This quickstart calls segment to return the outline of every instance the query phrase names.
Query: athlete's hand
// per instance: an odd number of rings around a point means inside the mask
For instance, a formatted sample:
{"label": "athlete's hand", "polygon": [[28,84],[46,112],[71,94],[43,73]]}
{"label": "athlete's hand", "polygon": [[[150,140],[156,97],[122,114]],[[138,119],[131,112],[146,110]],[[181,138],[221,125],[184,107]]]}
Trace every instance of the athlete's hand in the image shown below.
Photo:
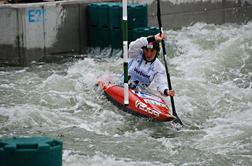
{"label": "athlete's hand", "polygon": [[176,91],[172,90],[165,89],[164,95],[165,94],[167,96],[175,96],[175,92]]}
{"label": "athlete's hand", "polygon": [[160,33],[159,33],[154,36],[156,41],[160,42],[161,41],[164,39],[166,39],[167,36],[165,32],[162,32],[161,36]]}

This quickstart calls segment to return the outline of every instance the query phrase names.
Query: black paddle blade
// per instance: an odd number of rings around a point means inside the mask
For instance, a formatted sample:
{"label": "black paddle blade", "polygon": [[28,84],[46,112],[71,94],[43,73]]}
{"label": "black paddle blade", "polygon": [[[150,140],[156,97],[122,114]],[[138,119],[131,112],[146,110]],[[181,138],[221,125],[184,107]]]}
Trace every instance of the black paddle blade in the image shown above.
{"label": "black paddle blade", "polygon": [[172,122],[177,123],[179,123],[182,127],[183,125],[183,124],[179,117],[176,115],[175,117],[177,118]]}

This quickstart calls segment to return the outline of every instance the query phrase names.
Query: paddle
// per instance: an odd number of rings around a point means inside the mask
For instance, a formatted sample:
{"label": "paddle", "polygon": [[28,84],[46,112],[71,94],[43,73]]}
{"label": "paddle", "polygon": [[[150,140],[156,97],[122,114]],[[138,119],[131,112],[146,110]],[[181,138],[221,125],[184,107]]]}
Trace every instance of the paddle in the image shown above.
{"label": "paddle", "polygon": [[[168,69],[168,67],[166,59],[166,54],[165,43],[163,39],[162,42],[163,58],[165,66],[167,79],[168,85],[169,90],[172,90],[172,88],[170,76]],[[173,96],[170,96],[171,103],[172,107],[172,113],[176,118],[177,119],[173,121],[176,123],[180,123],[178,124],[183,125],[182,121],[181,121],[176,112],[174,100]],[[157,15],[159,27],[160,33],[160,37],[162,34],[162,29],[163,31],[161,20],[161,15],[160,4],[160,0],[157,0]]]}

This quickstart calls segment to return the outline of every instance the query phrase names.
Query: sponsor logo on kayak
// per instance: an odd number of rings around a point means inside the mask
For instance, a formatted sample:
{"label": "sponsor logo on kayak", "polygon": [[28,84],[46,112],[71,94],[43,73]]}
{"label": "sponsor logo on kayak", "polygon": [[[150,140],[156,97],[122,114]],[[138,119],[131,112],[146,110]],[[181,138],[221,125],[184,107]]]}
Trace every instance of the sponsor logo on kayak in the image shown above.
{"label": "sponsor logo on kayak", "polygon": [[157,117],[159,117],[160,113],[159,111],[149,108],[147,105],[142,102],[141,103],[138,99],[137,101],[136,99],[135,106],[141,110],[145,111],[145,112],[155,115]]}
{"label": "sponsor logo on kayak", "polygon": [[147,98],[152,99],[157,101],[161,101],[159,97],[152,95],[142,92],[138,91],[133,91],[136,95],[142,98]]}
{"label": "sponsor logo on kayak", "polygon": [[145,102],[153,105],[157,105],[165,108],[167,106],[164,104],[153,100],[145,99],[144,100]]}

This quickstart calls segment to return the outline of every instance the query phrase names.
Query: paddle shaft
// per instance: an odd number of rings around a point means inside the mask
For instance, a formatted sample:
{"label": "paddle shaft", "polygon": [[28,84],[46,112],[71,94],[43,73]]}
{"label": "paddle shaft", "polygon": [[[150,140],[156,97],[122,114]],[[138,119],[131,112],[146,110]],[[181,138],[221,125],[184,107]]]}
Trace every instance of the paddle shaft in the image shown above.
{"label": "paddle shaft", "polygon": [[123,19],[122,23],[123,35],[123,49],[124,69],[124,104],[125,106],[129,105],[129,101],[128,86],[128,26],[127,9],[127,0],[123,0],[123,11],[122,15]]}
{"label": "paddle shaft", "polygon": [[[166,52],[165,43],[163,39],[162,41],[161,44],[162,42],[163,57],[166,73],[168,85],[169,90],[172,90],[172,86],[169,72],[166,58]],[[175,104],[174,99],[174,97],[172,96],[170,96],[171,104],[172,108],[172,112],[173,114],[176,118],[175,123],[180,123],[178,124],[183,125],[182,121],[181,121],[176,112]],[[162,35],[163,27],[162,29],[161,15],[160,4],[160,0],[157,0],[157,13],[159,28],[160,32],[160,36]]]}

